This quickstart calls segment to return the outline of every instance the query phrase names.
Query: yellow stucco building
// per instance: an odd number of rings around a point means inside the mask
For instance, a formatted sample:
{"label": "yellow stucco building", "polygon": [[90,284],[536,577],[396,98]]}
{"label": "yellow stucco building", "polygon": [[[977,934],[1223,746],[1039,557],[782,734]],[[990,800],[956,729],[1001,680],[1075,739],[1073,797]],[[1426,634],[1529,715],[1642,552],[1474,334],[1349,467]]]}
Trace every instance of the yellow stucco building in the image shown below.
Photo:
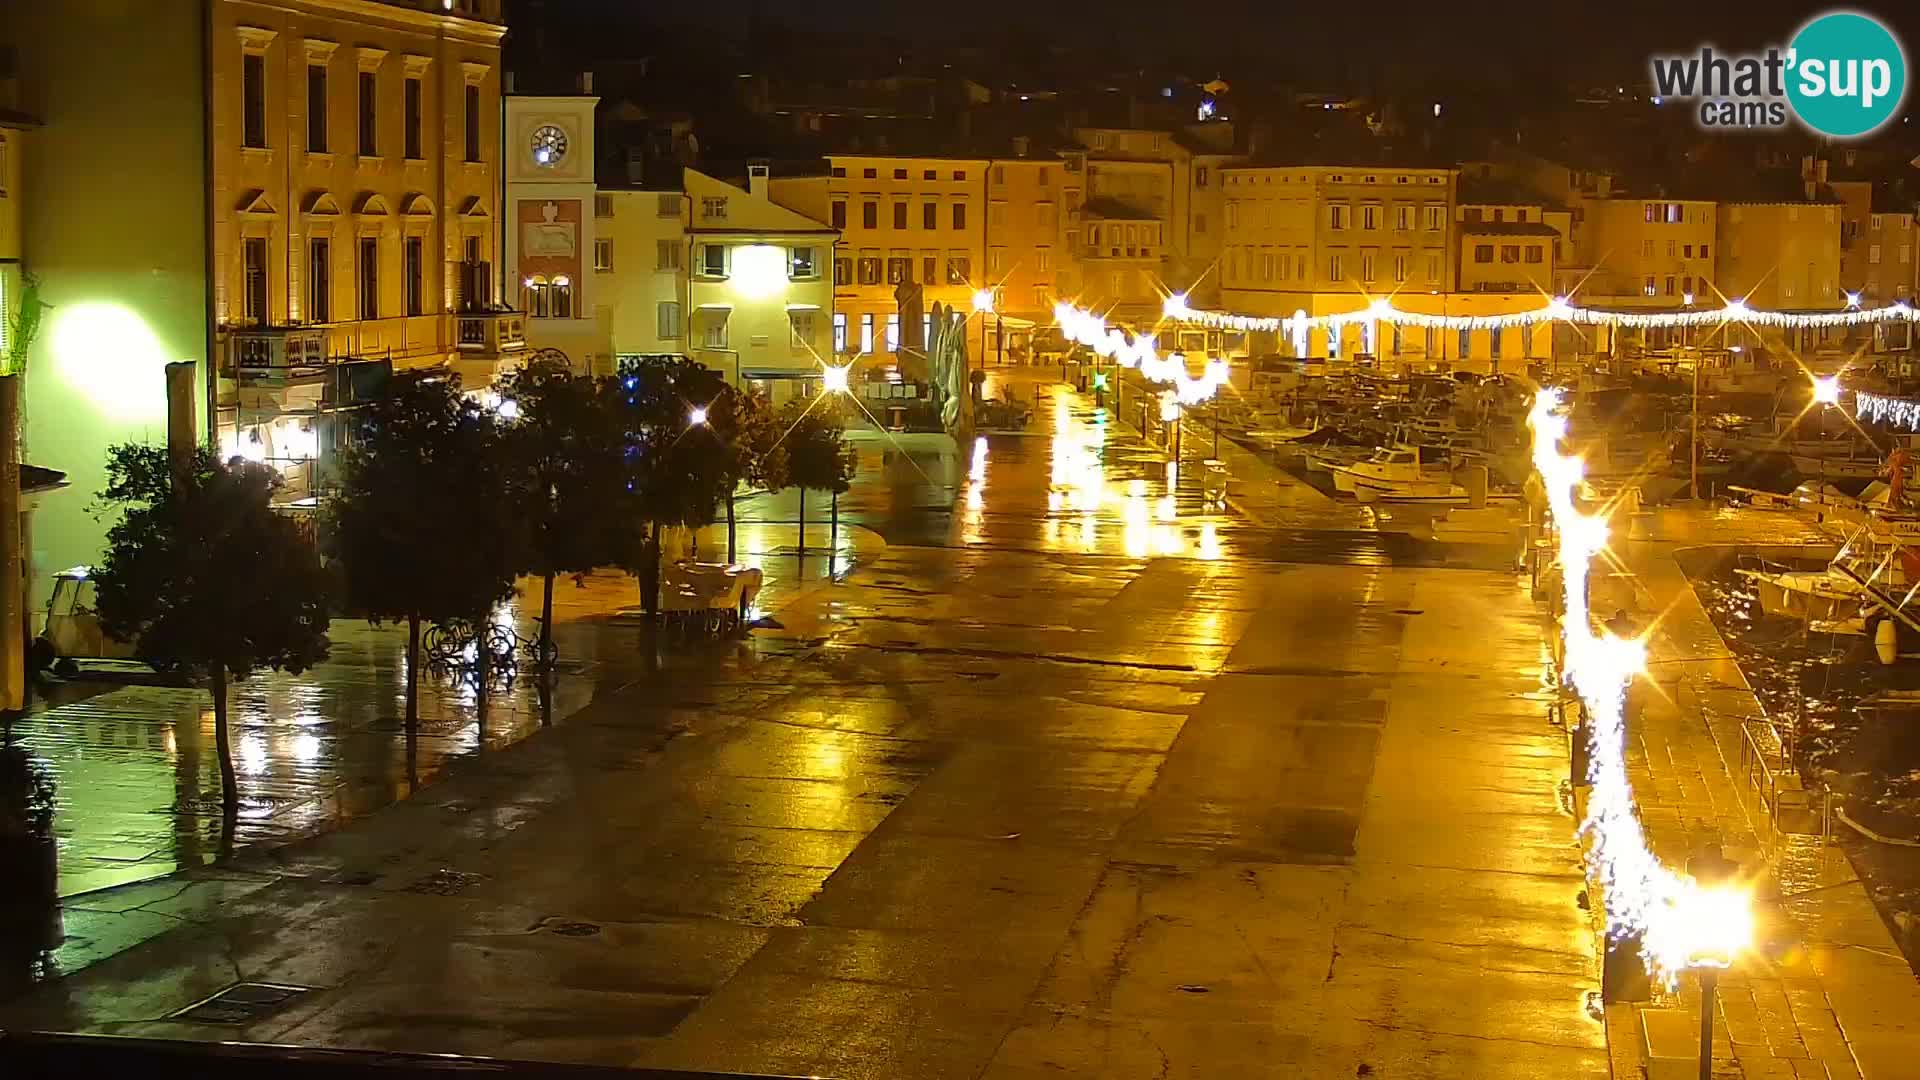
{"label": "yellow stucco building", "polygon": [[116,442],[164,437],[166,363],[188,359],[201,364],[195,420],[230,451],[281,465],[291,498],[307,495],[329,435],[325,415],[387,367],[455,362],[489,374],[516,343],[516,314],[498,311],[490,266],[496,246],[499,44],[505,32],[501,0],[188,0],[130,5],[118,0],[10,5],[0,35],[16,66],[20,109],[40,119],[31,154],[9,154],[21,202],[20,265],[40,276],[52,311],[32,354],[25,423],[36,461],[69,474],[73,490],[47,501],[37,519],[35,563],[44,570],[97,559],[104,528],[87,510],[103,481],[106,449]]}

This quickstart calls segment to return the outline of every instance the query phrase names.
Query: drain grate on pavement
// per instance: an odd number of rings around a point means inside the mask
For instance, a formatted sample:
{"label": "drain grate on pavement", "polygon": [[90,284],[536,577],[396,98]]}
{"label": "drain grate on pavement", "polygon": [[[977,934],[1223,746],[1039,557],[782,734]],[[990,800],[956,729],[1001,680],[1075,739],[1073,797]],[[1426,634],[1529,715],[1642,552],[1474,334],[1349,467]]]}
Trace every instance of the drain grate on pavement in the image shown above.
{"label": "drain grate on pavement", "polygon": [[285,1008],[314,989],[306,986],[252,982],[240,982],[227,987],[210,997],[171,1014],[168,1019],[197,1023],[241,1026],[253,1023]]}
{"label": "drain grate on pavement", "polygon": [[484,879],[483,875],[442,868],[436,871],[407,888],[411,892],[444,896],[452,896],[460,893]]}

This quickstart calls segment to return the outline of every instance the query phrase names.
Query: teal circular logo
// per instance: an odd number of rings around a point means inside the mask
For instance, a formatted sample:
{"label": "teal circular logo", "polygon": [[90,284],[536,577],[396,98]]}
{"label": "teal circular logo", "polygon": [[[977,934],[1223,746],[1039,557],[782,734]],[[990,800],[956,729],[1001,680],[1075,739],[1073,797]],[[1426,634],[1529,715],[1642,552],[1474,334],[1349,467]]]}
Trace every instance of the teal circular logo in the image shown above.
{"label": "teal circular logo", "polygon": [[1900,43],[1886,27],[1871,17],[1853,12],[1834,12],[1814,18],[1801,29],[1790,44],[1786,88],[1790,104],[1803,123],[1818,133],[1837,138],[1850,138],[1869,134],[1891,120],[1901,105],[1906,87],[1906,60]]}

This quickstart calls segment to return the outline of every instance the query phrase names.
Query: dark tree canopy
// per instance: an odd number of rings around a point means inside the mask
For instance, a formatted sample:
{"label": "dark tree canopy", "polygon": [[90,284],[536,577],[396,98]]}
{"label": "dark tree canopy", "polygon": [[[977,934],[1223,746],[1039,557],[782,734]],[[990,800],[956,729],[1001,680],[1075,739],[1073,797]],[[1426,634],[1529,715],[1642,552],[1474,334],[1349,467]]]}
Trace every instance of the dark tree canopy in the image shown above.
{"label": "dark tree canopy", "polygon": [[639,520],[626,504],[625,434],[620,384],[614,379],[575,375],[557,364],[533,363],[499,383],[499,394],[516,402],[518,418],[505,432],[514,487],[525,491],[529,535],[521,570],[535,575],[580,574],[618,563],[637,544]]}
{"label": "dark tree canopy", "polygon": [[175,486],[166,448],[125,444],[110,450],[104,501],[124,508],[122,519],[109,530],[106,555],[94,572],[98,609],[105,631],[118,639],[135,643],[138,656],[161,667],[183,667],[205,676],[216,668],[237,679],[263,667],[300,672],[327,656],[327,583],[313,547],[294,520],[270,508],[271,489],[277,478],[270,468],[245,462],[223,464],[205,447],[192,455],[181,488]]}
{"label": "dark tree canopy", "polygon": [[806,489],[829,491],[836,494],[847,491],[857,466],[857,452],[845,439],[845,426],[837,399],[829,397],[824,399],[791,401],[784,412],[788,483]]}

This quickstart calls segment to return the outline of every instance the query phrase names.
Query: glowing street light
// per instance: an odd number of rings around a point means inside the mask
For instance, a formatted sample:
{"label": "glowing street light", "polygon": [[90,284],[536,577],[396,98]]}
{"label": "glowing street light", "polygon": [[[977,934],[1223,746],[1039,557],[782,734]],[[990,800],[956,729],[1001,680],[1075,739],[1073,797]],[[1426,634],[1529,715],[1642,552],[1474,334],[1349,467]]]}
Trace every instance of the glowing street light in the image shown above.
{"label": "glowing street light", "polygon": [[850,373],[851,363],[839,366],[835,366],[822,363],[822,377],[823,389],[824,393],[848,393],[850,385]]}
{"label": "glowing street light", "polygon": [[1815,404],[1838,405],[1840,401],[1841,389],[1837,376],[1815,377],[1812,382],[1812,399]]}
{"label": "glowing street light", "polygon": [[1860,292],[1850,291],[1845,294],[1847,303],[1847,307],[1851,309],[1857,309],[1861,307],[1862,300],[1862,296]]}
{"label": "glowing street light", "polygon": [[977,313],[990,313],[994,311],[994,298],[992,290],[983,288],[975,291],[972,296],[972,309]]}
{"label": "glowing street light", "polygon": [[702,426],[706,424],[708,419],[708,410],[704,407],[697,406],[690,409],[688,417],[690,426]]}

